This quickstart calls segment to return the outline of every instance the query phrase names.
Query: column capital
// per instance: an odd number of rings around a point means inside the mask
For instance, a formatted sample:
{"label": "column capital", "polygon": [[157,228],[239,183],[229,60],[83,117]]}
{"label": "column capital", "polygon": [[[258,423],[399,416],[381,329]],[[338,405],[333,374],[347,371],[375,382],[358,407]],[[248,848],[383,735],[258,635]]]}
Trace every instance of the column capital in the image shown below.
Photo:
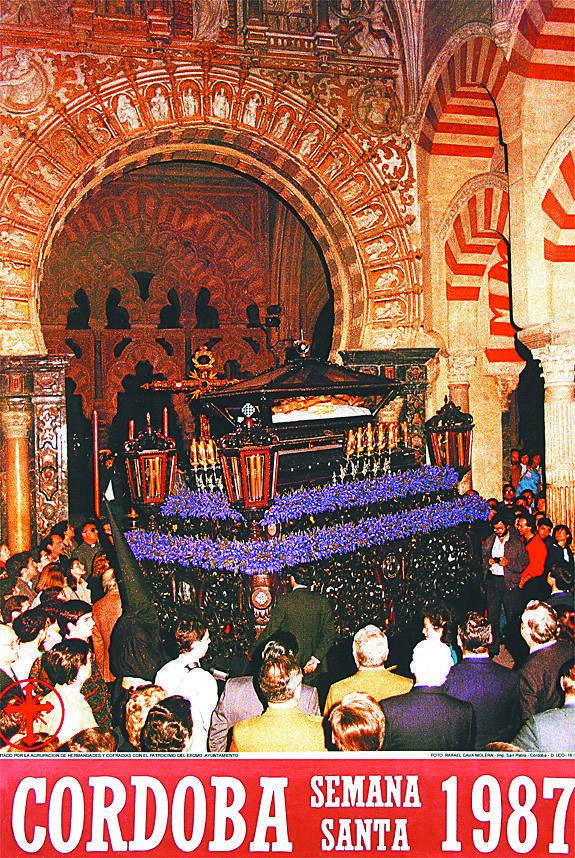
{"label": "column capital", "polygon": [[496,385],[501,410],[505,412],[509,410],[510,400],[511,396],[518,386],[520,374],[523,368],[523,364],[505,364],[497,371],[493,371],[493,366],[490,371],[486,370],[486,374],[492,377]]}
{"label": "column capital", "polygon": [[573,385],[575,381],[575,345],[549,344],[532,350],[533,357],[541,362],[546,388],[557,386]]}
{"label": "column capital", "polygon": [[32,416],[29,412],[17,410],[9,410],[1,413],[2,427],[5,438],[10,440],[19,439],[26,437],[31,425],[32,420]]}
{"label": "column capital", "polygon": [[470,352],[461,351],[448,354],[448,385],[469,385],[470,381],[469,374],[469,370],[478,363],[476,356]]}

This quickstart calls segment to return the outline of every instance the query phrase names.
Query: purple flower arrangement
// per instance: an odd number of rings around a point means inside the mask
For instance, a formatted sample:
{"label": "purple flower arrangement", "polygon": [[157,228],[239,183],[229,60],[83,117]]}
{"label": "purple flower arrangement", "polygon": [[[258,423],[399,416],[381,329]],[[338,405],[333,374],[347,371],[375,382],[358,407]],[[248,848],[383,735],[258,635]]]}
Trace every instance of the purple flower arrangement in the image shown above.
{"label": "purple flower arrangement", "polygon": [[310,516],[406,498],[411,495],[427,495],[455,489],[458,482],[458,475],[452,468],[425,467],[415,470],[393,473],[375,479],[361,480],[345,483],[330,484],[314,489],[302,489],[277,497],[273,505],[264,515],[260,521],[263,526],[271,524],[283,524]]}
{"label": "purple flower arrangement", "polygon": [[165,516],[196,519],[244,521],[244,517],[230,505],[226,497],[219,491],[194,491],[187,489],[168,497],[161,507],[161,513]]}
{"label": "purple flower arrangement", "polygon": [[[136,530],[126,534],[137,559],[154,561],[160,564],[176,563],[184,567],[225,570],[250,575],[254,574],[279,573],[287,567],[324,560],[331,556],[349,553],[418,535],[432,532],[487,518],[489,510],[485,501],[475,494],[401,512],[371,517],[330,527],[322,527],[264,541],[217,540]],[[437,480],[430,491],[438,491]],[[406,475],[392,475],[395,479]],[[417,492],[426,491],[420,487]]]}
{"label": "purple flower arrangement", "polygon": [[[393,473],[372,479],[326,485],[316,488],[300,489],[278,496],[271,507],[260,520],[263,526],[293,522],[315,515],[351,509],[408,497],[412,495],[430,495],[454,490],[458,481],[458,474],[452,468],[424,467],[415,470]],[[242,514],[231,506],[225,496],[219,491],[214,492],[185,490],[177,494],[170,496],[161,507],[161,513],[167,517],[178,517],[184,519],[195,519],[244,521]]]}

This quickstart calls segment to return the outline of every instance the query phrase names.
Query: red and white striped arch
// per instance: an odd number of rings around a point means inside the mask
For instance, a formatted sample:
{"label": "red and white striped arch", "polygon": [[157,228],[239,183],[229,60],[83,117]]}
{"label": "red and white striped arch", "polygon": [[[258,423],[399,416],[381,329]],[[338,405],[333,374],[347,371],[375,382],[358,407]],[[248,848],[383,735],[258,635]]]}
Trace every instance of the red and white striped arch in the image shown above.
{"label": "red and white striped arch", "polygon": [[521,360],[514,347],[514,336],[517,329],[511,322],[510,308],[508,240],[508,193],[500,187],[487,186],[470,195],[455,216],[444,246],[446,270],[446,295],[448,302],[461,301],[478,303],[487,278],[487,297],[489,309],[489,332],[485,356],[490,363],[513,362]]}
{"label": "red and white striped arch", "polygon": [[526,78],[554,81],[575,82],[575,0],[532,0],[526,6],[520,20],[510,59],[510,67],[512,71]]}
{"label": "red and white striped arch", "polygon": [[470,157],[490,160],[498,143],[500,130],[495,101],[507,76],[508,67],[503,54],[490,39],[484,36],[477,36],[463,43],[451,57],[437,78],[427,105],[418,143],[431,154],[443,156]]}
{"label": "red and white striped arch", "polygon": [[553,182],[545,194],[542,201],[542,207],[545,217],[544,257],[547,262],[554,263],[575,263],[575,151],[570,151],[564,158],[556,175]]}

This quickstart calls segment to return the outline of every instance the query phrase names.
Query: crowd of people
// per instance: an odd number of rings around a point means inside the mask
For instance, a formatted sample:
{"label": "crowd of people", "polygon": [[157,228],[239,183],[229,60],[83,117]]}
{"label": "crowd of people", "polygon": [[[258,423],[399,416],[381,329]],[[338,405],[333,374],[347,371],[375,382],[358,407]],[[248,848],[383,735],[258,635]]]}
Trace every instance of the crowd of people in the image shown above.
{"label": "crowd of people", "polygon": [[[87,520],[74,530],[68,521],[57,524],[34,551],[11,554],[6,545],[0,546],[0,743],[3,751],[204,753],[362,751],[470,751],[482,749],[540,752],[575,752],[574,563],[569,527],[549,520],[541,487],[540,459],[511,452],[511,482],[504,485],[501,499],[489,498],[490,522],[480,524],[482,584],[472,609],[435,602],[422,607],[420,638],[413,648],[408,668],[390,656],[390,630],[380,629],[366,617],[350,643],[356,670],[330,681],[328,654],[337,640],[330,600],[312,588],[309,570],[302,566],[292,570],[289,593],[278,598],[255,652],[248,654],[246,675],[222,677],[201,666],[210,645],[210,631],[198,610],[185,605],[178,616],[173,641],[176,657],[169,657],[147,584],[115,520]],[[31,727],[23,690],[29,678],[44,686]]]}

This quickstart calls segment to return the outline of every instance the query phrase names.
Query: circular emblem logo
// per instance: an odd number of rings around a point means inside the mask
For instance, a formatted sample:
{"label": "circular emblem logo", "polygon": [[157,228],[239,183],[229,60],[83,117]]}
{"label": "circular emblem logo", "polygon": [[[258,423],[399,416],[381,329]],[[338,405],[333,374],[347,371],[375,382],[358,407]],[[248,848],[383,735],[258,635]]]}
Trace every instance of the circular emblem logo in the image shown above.
{"label": "circular emblem logo", "polygon": [[[8,714],[12,715],[21,722],[21,728],[18,733],[7,736],[0,732],[0,736],[6,745],[22,751],[37,751],[48,744],[58,733],[64,720],[64,705],[61,696],[50,683],[39,679],[25,679],[13,683],[5,688],[0,695],[0,708]],[[52,726],[47,730],[48,722]]]}

